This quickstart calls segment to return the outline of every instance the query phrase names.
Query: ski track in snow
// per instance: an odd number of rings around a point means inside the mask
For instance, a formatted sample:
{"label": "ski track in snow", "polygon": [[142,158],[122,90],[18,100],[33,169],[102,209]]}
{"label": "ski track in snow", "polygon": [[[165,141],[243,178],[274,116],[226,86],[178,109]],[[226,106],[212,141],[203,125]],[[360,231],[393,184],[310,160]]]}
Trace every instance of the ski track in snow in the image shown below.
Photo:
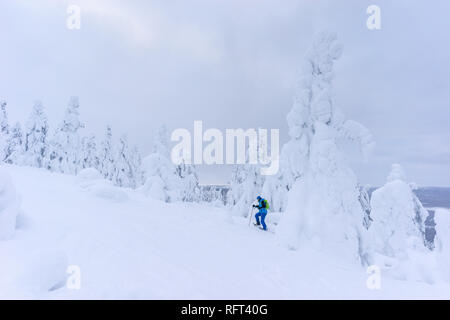
{"label": "ski track in snow", "polygon": [[[81,187],[74,176],[56,174],[34,168],[5,166],[11,176],[22,201],[23,221],[12,240],[0,241],[0,298],[51,299],[299,299],[359,298],[363,299],[418,298],[450,298],[450,285],[409,282],[382,278],[382,290],[369,290],[366,286],[367,275],[365,268],[340,261],[338,256],[327,256],[304,245],[298,251],[291,251],[279,245],[274,234],[248,226],[248,218],[233,217],[226,210],[199,204],[168,204],[150,199],[132,190],[126,190],[129,200],[120,200],[98,196]],[[81,290],[70,290],[64,285],[66,265],[78,265],[81,269]],[[270,224],[270,212],[267,219]],[[56,289],[49,291],[56,284]]]}

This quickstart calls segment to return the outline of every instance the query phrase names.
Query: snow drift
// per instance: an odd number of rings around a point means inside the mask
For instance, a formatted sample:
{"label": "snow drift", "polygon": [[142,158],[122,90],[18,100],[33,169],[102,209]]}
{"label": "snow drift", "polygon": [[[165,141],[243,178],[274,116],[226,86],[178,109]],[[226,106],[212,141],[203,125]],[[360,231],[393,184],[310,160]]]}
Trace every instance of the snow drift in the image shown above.
{"label": "snow drift", "polygon": [[0,240],[6,240],[11,239],[14,235],[16,227],[16,220],[19,214],[19,198],[16,192],[10,176],[8,172],[2,167],[0,167]]}

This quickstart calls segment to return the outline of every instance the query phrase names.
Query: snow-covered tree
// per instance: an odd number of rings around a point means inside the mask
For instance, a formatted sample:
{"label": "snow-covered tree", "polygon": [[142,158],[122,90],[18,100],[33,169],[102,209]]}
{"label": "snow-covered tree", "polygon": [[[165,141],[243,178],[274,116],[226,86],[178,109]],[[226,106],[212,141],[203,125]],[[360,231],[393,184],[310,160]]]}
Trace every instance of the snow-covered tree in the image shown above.
{"label": "snow-covered tree", "polygon": [[76,174],[80,167],[81,141],[79,130],[85,126],[79,121],[79,102],[78,97],[72,97],[69,101],[68,107],[67,107],[63,121],[57,129],[50,144],[50,150],[48,157],[47,168],[53,171],[72,174]]}
{"label": "snow-covered tree", "polygon": [[287,117],[290,140],[282,149],[283,170],[288,176],[284,179],[293,181],[289,194],[287,207],[277,231],[281,241],[292,248],[298,247],[299,239],[303,238],[306,242],[334,252],[339,250],[363,263],[367,263],[367,251],[363,223],[364,213],[359,198],[360,192],[356,177],[345,162],[337,143],[338,138],[344,137],[357,142],[364,155],[368,155],[374,144],[370,132],[357,122],[346,119],[333,100],[332,90],[333,64],[340,57],[342,50],[334,33],[321,32],[316,37],[312,46],[307,53],[300,80],[297,85],[293,107]]}
{"label": "snow-covered tree", "polygon": [[44,113],[44,108],[41,102],[37,101],[34,106],[32,113],[27,122],[24,140],[24,149],[23,164],[38,167],[42,167],[46,156],[48,146],[47,142],[48,136],[48,126],[47,119]]}
{"label": "snow-covered tree", "polygon": [[158,131],[153,144],[152,153],[143,160],[143,166],[145,179],[145,183],[141,190],[147,195],[156,199],[162,200],[166,202],[171,202],[179,200],[181,196],[180,193],[180,180],[176,172],[176,169],[170,158],[168,143],[168,134],[165,126],[161,126]]}
{"label": "snow-covered tree", "polygon": [[141,169],[139,164],[140,158],[139,154],[132,155],[138,151],[135,149],[130,149],[127,137],[124,135],[119,138],[119,145],[117,150],[117,154],[115,162],[115,172],[114,183],[119,186],[126,187],[136,188],[140,183],[140,169]]}
{"label": "snow-covered tree", "polygon": [[373,221],[371,217],[371,211],[370,198],[368,192],[368,187],[359,185],[358,187],[359,191],[359,195],[358,199],[361,205],[363,212],[364,212],[363,225],[366,229],[369,229],[372,222]]}
{"label": "snow-covered tree", "polygon": [[3,135],[8,135],[9,133],[9,125],[6,107],[7,107],[7,102],[3,101],[0,101],[0,134]]}
{"label": "snow-covered tree", "polygon": [[6,145],[4,153],[4,162],[11,164],[22,164],[22,158],[24,150],[24,146],[23,135],[21,126],[18,121],[11,129],[10,133],[6,141]]}
{"label": "snow-covered tree", "polygon": [[9,139],[9,129],[8,118],[6,109],[7,103],[4,101],[0,101],[0,159],[5,159],[7,155],[5,153],[8,146],[7,140]]}
{"label": "snow-covered tree", "polygon": [[228,204],[232,201],[228,198],[231,194],[228,194],[229,189],[229,185],[199,185],[199,193],[200,191],[199,197],[200,201],[216,204],[219,206],[223,206]]}
{"label": "snow-covered tree", "polygon": [[425,220],[428,214],[411,188],[411,187],[405,180],[405,175],[401,166],[393,163],[391,172],[388,177],[386,184],[372,193],[371,202],[372,211],[371,214],[373,222],[369,230],[373,236],[373,247],[375,251],[386,256],[403,258],[407,255],[407,251],[411,249],[418,249],[427,247],[425,236]]}
{"label": "snow-covered tree", "polygon": [[287,205],[287,198],[291,185],[291,184],[285,180],[286,175],[280,167],[280,171],[275,175],[266,177],[264,183],[262,190],[262,194],[265,199],[267,199],[270,204],[271,210],[277,212],[281,212],[285,210]]}
{"label": "snow-covered tree", "polygon": [[230,184],[229,204],[232,208],[234,214],[239,215],[246,216],[251,212],[252,204],[256,201],[256,197],[261,194],[264,182],[264,178],[260,173],[260,164],[249,164],[249,150],[247,146],[246,153],[246,164],[238,164],[233,166]]}
{"label": "snow-covered tree", "polygon": [[100,159],[97,148],[97,144],[95,136],[93,134],[88,137],[84,137],[82,140],[82,151],[81,166],[83,169],[88,168],[100,169]]}
{"label": "snow-covered tree", "polygon": [[131,153],[130,157],[130,161],[132,169],[134,173],[134,178],[136,186],[136,187],[140,186],[145,182],[143,169],[142,164],[142,158],[141,154],[139,150],[136,146],[134,146]]}
{"label": "snow-covered tree", "polygon": [[200,201],[200,190],[199,186],[198,177],[195,166],[193,165],[188,165],[183,162],[179,165],[176,166],[176,172],[179,178],[180,182],[181,194],[181,201],[187,202]]}
{"label": "snow-covered tree", "polygon": [[106,179],[113,180],[115,172],[115,151],[113,143],[112,130],[110,126],[107,126],[104,140],[101,143],[99,154],[100,160],[100,167],[99,169],[101,173]]}
{"label": "snow-covered tree", "polygon": [[[292,177],[285,171],[290,167],[282,163],[283,159],[284,158],[280,158],[281,165],[277,174],[265,176],[264,181],[262,188],[262,196],[269,202],[271,210],[276,212],[280,212],[285,210],[287,203],[287,194],[291,187],[292,181],[287,180]],[[268,155],[263,151],[268,149],[267,146],[267,140],[261,138],[258,143],[260,154],[260,158],[262,161],[262,163],[266,163],[266,159],[263,159]]]}

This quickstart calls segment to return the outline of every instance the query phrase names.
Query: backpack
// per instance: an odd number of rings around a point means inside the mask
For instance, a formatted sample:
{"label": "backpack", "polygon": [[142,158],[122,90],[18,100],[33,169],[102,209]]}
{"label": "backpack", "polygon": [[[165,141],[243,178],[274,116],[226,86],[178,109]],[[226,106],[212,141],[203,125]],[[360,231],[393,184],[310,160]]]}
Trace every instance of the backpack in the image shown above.
{"label": "backpack", "polygon": [[263,200],[264,204],[264,208],[269,209],[269,204],[267,200],[265,199]]}

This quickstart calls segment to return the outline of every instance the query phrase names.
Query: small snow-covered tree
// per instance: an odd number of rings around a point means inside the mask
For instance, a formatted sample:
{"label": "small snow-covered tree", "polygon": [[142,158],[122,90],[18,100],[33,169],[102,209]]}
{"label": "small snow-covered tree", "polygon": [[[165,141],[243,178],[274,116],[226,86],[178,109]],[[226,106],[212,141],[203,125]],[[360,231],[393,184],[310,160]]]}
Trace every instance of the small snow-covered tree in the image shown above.
{"label": "small snow-covered tree", "polygon": [[140,186],[145,182],[143,169],[142,164],[142,158],[141,154],[139,150],[136,146],[134,146],[130,155],[130,162],[132,169],[134,173],[134,178],[136,186],[136,187]]}
{"label": "small snow-covered tree", "polygon": [[7,107],[7,102],[3,101],[0,101],[0,134],[3,135],[8,135],[9,133],[9,125],[6,107]]}
{"label": "small snow-covered tree", "polygon": [[152,153],[143,160],[143,166],[145,179],[145,183],[141,190],[148,196],[167,202],[173,202],[179,200],[181,196],[180,194],[181,187],[179,178],[176,172],[175,165],[171,162],[168,144],[168,138],[166,126],[161,126],[158,131],[153,144]]}
{"label": "small snow-covered tree", "polygon": [[427,247],[425,236],[425,227],[424,223],[428,213],[424,208],[410,186],[405,180],[405,175],[401,166],[393,163],[391,172],[388,177],[387,182],[384,186],[374,191],[370,201],[372,209],[371,215],[373,220],[370,231],[373,236],[373,247],[375,251],[389,257],[398,257],[403,258],[407,255],[407,251],[411,249],[419,249]]}
{"label": "small snow-covered tree", "polygon": [[199,187],[198,176],[194,165],[186,165],[184,162],[176,166],[176,172],[180,180],[181,194],[181,201],[187,202],[200,201],[200,191]]}
{"label": "small snow-covered tree", "polygon": [[264,182],[264,179],[260,172],[260,164],[249,164],[249,150],[247,145],[246,154],[246,164],[238,164],[233,166],[230,184],[229,204],[232,208],[234,214],[238,215],[247,216],[251,210],[252,204],[256,201],[256,197],[261,194]]}
{"label": "small snow-covered tree", "polygon": [[263,197],[269,201],[271,209],[276,212],[281,212],[285,210],[287,205],[287,197],[291,186],[290,183],[285,180],[285,174],[282,169],[275,175],[266,177],[263,185],[262,192]]}
{"label": "small snow-covered tree", "polygon": [[24,146],[23,135],[21,126],[18,121],[11,129],[9,136],[6,142],[6,146],[4,154],[4,162],[11,164],[22,164],[22,158],[24,150]]}
{"label": "small snow-covered tree", "polygon": [[371,214],[373,221],[369,231],[371,238],[371,247],[373,251],[374,263],[384,269],[383,272],[396,278],[414,281],[424,281],[433,284],[440,276],[436,258],[441,258],[432,252],[433,246],[429,243],[425,233],[425,222],[428,214],[413,191],[411,184],[406,183],[404,173],[400,165],[394,164],[386,184],[372,193],[371,202],[372,209]]}
{"label": "small snow-covered tree", "polygon": [[24,140],[24,149],[23,164],[38,167],[42,167],[47,153],[48,143],[47,144],[48,134],[48,126],[47,119],[44,113],[44,108],[41,102],[37,101],[34,106],[32,113],[27,122]]}
{"label": "small snow-covered tree", "polygon": [[119,138],[119,145],[117,150],[117,154],[115,162],[115,172],[114,183],[119,186],[126,187],[136,188],[140,183],[140,167],[139,165],[140,157],[138,154],[134,156],[133,155],[138,149],[130,149],[127,137],[124,135]]}
{"label": "small snow-covered tree", "polygon": [[81,166],[83,169],[88,168],[93,168],[99,170],[100,168],[100,160],[99,155],[97,149],[97,144],[95,136],[93,134],[88,137],[84,137],[82,140],[82,151]]}
{"label": "small snow-covered tree", "polygon": [[8,118],[6,109],[7,103],[4,101],[0,101],[0,159],[3,160],[7,157],[6,150],[8,148],[8,144],[7,140],[9,139],[9,129]]}
{"label": "small snow-covered tree", "polygon": [[368,255],[363,227],[364,214],[359,198],[360,193],[356,177],[345,161],[337,142],[337,138],[347,138],[358,143],[364,155],[368,155],[374,144],[369,131],[355,121],[347,120],[333,100],[332,90],[333,64],[340,57],[342,50],[334,33],[322,32],[316,36],[312,47],[308,50],[302,72],[302,76],[297,84],[293,107],[287,117],[290,140],[282,149],[282,163],[286,181],[293,181],[289,194],[286,211],[281,220],[277,230],[278,236],[283,243],[292,248],[298,248],[300,238],[316,246],[335,252],[339,251],[349,257],[355,258],[362,263],[368,263]]}
{"label": "small snow-covered tree", "polygon": [[99,154],[100,160],[100,166],[99,170],[106,179],[113,180],[115,172],[115,151],[114,147],[113,142],[112,130],[110,126],[107,126],[104,140],[101,142]]}
{"label": "small snow-covered tree", "polygon": [[69,102],[63,121],[57,129],[50,144],[50,150],[48,157],[47,168],[51,170],[63,173],[76,174],[80,168],[81,140],[79,130],[85,126],[79,121],[79,102],[78,97],[72,97]]}

